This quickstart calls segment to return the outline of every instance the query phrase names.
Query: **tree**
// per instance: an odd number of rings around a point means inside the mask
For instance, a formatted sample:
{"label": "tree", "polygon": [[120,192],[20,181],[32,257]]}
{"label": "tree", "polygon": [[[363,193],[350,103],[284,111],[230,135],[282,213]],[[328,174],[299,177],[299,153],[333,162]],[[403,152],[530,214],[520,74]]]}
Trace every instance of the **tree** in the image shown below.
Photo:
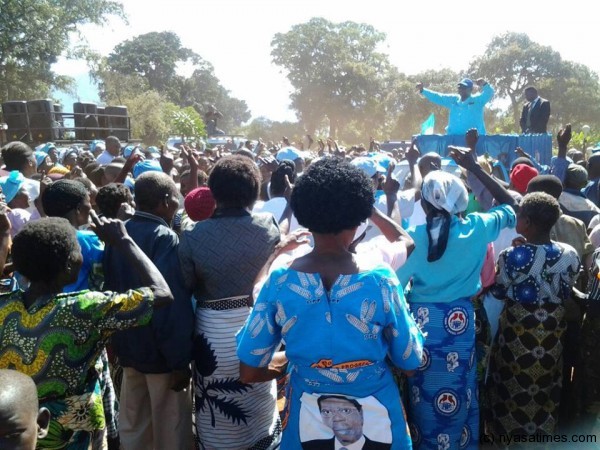
{"label": "tree", "polygon": [[168,102],[155,91],[151,90],[125,100],[131,122],[131,134],[134,139],[141,139],[146,145],[159,145],[167,140],[171,130],[171,112],[179,107],[173,104]]}
{"label": "tree", "polygon": [[164,95],[170,100],[179,103],[183,77],[177,75],[177,66],[189,62],[196,64],[202,63],[201,58],[191,50],[182,46],[179,38],[174,32],[149,32],[118,44],[108,57],[107,62],[108,68],[113,71],[125,75],[138,75],[146,80],[150,88]]}
{"label": "tree", "polygon": [[170,134],[172,135],[181,136],[184,142],[186,138],[198,138],[206,135],[204,124],[202,119],[196,110],[192,107],[180,108],[176,106],[167,112],[170,124],[169,123]]}
{"label": "tree", "polygon": [[[116,46],[105,62],[95,69],[95,76],[99,83],[102,98],[106,99],[111,95],[106,89],[112,89],[116,91],[133,88],[142,92],[146,89],[154,90],[171,102],[181,107],[192,106],[201,116],[205,113],[209,104],[215,105],[223,114],[223,119],[219,123],[220,128],[229,129],[240,125],[251,117],[245,102],[231,96],[229,91],[223,87],[215,75],[213,66],[188,48],[183,47],[178,36],[171,32],[152,32],[135,37]],[[187,63],[191,64],[194,70],[191,76],[186,78],[177,74],[177,66]],[[123,81],[124,84],[111,82],[112,78]]]}
{"label": "tree", "polygon": [[380,119],[383,105],[379,102],[372,99],[385,88],[385,80],[391,68],[387,56],[377,51],[378,46],[384,41],[385,35],[369,25],[352,22],[333,23],[322,18],[313,18],[309,22],[293,26],[287,33],[277,33],[271,41],[273,62],[285,70],[294,90],[291,96],[291,105],[309,133],[313,134],[318,125],[326,115],[329,120],[331,134],[335,136],[348,121],[368,118],[374,116]]}
{"label": "tree", "polygon": [[588,124],[597,130],[600,129],[600,84],[598,75],[584,65],[565,61],[563,70],[564,76],[545,79],[539,83],[539,91],[545,97],[551,99],[552,116],[555,130],[568,123],[572,123],[574,131],[579,129],[584,124]]}
{"label": "tree", "polygon": [[473,76],[485,78],[496,89],[496,96],[509,99],[515,125],[517,131],[520,117],[520,102],[525,86],[538,84],[544,79],[559,78],[565,76],[565,67],[559,53],[548,46],[544,46],[532,41],[526,34],[510,32],[494,37],[491,41],[484,54],[476,58],[470,65],[469,71]]}
{"label": "tree", "polygon": [[273,121],[265,117],[257,117],[244,127],[239,128],[241,132],[251,139],[257,139],[262,138],[264,142],[280,142],[283,136],[289,137],[290,141],[302,142],[304,135],[306,134],[304,129],[300,123],[287,121],[281,122],[277,121]]}
{"label": "tree", "polygon": [[68,50],[70,37],[82,25],[90,23],[101,25],[113,14],[124,18],[122,6],[119,2],[110,0],[55,0],[51,1],[29,0],[0,0],[0,101],[49,97],[52,88],[63,89],[69,88],[72,82],[72,78],[56,75],[52,70],[52,66],[60,56]]}

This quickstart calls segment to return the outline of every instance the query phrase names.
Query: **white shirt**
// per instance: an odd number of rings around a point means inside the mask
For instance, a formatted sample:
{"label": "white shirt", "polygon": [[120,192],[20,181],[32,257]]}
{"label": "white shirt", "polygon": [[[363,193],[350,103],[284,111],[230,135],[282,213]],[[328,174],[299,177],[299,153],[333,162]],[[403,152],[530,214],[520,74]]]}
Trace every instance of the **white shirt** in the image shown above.
{"label": "white shirt", "polygon": [[335,450],[345,449],[350,450],[361,450],[363,447],[366,441],[366,440],[363,434],[360,439],[355,442],[351,444],[345,445],[341,444],[337,439],[336,437],[334,440],[335,446]]}
{"label": "white shirt", "polygon": [[101,165],[105,165],[110,164],[115,157],[116,156],[111,155],[107,150],[105,150],[97,157],[96,162]]}
{"label": "white shirt", "polygon": [[[271,213],[278,224],[285,209],[287,205],[287,200],[283,197],[276,197],[264,202],[256,202],[253,208],[253,213]],[[290,224],[289,232],[292,232],[301,227],[300,226],[297,220],[292,213]]]}

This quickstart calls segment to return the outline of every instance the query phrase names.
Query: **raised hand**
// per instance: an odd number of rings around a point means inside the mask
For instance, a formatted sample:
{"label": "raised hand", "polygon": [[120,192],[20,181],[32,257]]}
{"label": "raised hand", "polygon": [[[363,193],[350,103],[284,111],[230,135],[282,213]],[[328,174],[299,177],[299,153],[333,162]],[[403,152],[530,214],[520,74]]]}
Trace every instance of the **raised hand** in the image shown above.
{"label": "raised hand", "polygon": [[418,82],[416,85],[416,89],[420,92],[422,92],[424,88],[424,86],[422,82]]}
{"label": "raised hand", "polygon": [[522,157],[526,158],[531,159],[531,156],[527,153],[520,147],[517,147],[515,150],[515,155],[516,153],[517,157]]}
{"label": "raised hand", "polygon": [[420,157],[421,156],[420,152],[417,147],[415,141],[412,141],[411,145],[407,152],[405,153],[404,157],[406,158],[410,165],[414,165]]}
{"label": "raised hand", "polygon": [[395,163],[391,162],[388,167],[385,180],[383,184],[383,190],[386,195],[392,196],[396,196],[400,188],[399,182],[392,177],[393,172],[395,167]]}
{"label": "raised hand", "polygon": [[113,219],[108,219],[104,217],[99,217],[93,210],[89,212],[92,221],[91,228],[103,242],[110,245],[117,246],[124,241],[128,234],[123,222],[121,220]]}
{"label": "raised hand", "polygon": [[474,151],[476,147],[478,141],[479,135],[478,130],[474,128],[470,128],[467,132],[465,136],[465,139],[467,147],[468,147]]}
{"label": "raised hand", "polygon": [[476,84],[480,87],[482,87],[488,83],[482,78],[479,78],[476,80]]}
{"label": "raised hand", "polygon": [[171,172],[174,166],[174,160],[172,155],[166,150],[165,150],[164,146],[161,146],[161,150],[160,154],[161,154],[159,162],[164,173],[171,174]]}
{"label": "raised hand", "polygon": [[557,135],[557,141],[559,145],[566,148],[568,145],[571,139],[572,135],[571,124],[567,124],[564,128],[560,129]]}
{"label": "raised hand", "polygon": [[470,171],[474,170],[478,165],[477,161],[473,157],[469,148],[465,147],[449,146],[448,149],[450,150],[449,155],[456,163],[458,165]]}

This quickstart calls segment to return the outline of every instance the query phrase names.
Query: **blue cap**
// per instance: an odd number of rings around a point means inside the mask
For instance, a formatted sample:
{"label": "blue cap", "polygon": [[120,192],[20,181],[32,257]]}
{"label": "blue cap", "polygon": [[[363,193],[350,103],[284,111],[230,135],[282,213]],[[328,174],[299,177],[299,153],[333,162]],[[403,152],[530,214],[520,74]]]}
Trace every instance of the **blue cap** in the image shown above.
{"label": "blue cap", "polygon": [[133,169],[133,175],[135,180],[143,173],[151,171],[155,171],[162,172],[162,169],[159,162],[155,160],[145,160],[136,164]]}
{"label": "blue cap", "polygon": [[158,148],[159,147],[153,146],[149,146],[147,149],[148,152],[155,154],[159,154],[160,152]]}
{"label": "blue cap", "polygon": [[131,145],[129,145],[125,147],[123,151],[123,156],[128,159],[135,148],[135,146]]}
{"label": "blue cap", "polygon": [[23,186],[25,181],[25,177],[20,172],[15,170],[10,172],[9,176],[0,178],[0,185],[4,194],[7,203],[10,203],[16,196]]}
{"label": "blue cap", "polygon": [[48,154],[51,149],[56,149],[56,145],[52,142],[47,142],[49,143],[46,143],[40,147],[36,148],[36,150],[43,152],[47,154]]}
{"label": "blue cap", "polygon": [[394,160],[391,156],[386,153],[382,152],[372,152],[374,153],[369,153],[367,156],[377,162],[387,170],[389,166]]}
{"label": "blue cap", "polygon": [[465,78],[458,83],[458,86],[462,86],[468,88],[473,88],[473,82],[471,79]]}
{"label": "blue cap", "polygon": [[35,151],[34,153],[36,161],[36,167],[40,168],[39,167],[45,160],[48,156],[48,154],[42,151]]}
{"label": "blue cap", "polygon": [[283,148],[277,152],[276,157],[277,161],[289,160],[294,161],[300,158],[304,158],[304,152],[299,150],[294,147],[289,146]]}
{"label": "blue cap", "polygon": [[371,178],[378,173],[385,173],[387,169],[376,160],[372,158],[368,157],[358,157],[351,161],[351,164],[358,168],[362,170]]}

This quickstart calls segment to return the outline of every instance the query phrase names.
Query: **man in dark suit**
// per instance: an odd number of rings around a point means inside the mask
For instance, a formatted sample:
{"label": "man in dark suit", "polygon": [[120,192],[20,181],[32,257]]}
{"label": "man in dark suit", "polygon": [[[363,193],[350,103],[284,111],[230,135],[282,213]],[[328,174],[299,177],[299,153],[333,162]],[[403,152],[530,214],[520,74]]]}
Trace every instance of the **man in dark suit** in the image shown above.
{"label": "man in dark suit", "polygon": [[363,434],[363,424],[364,420],[363,415],[362,406],[357,400],[338,395],[322,395],[317,400],[322,420],[324,424],[331,428],[334,434],[334,438],[307,441],[301,443],[303,450],[330,450],[341,449],[352,450],[356,449],[369,450],[387,450],[391,449],[391,443],[384,443],[373,441]]}
{"label": "man in dark suit", "polygon": [[524,94],[527,101],[522,110],[520,122],[520,126],[523,134],[547,133],[547,125],[550,115],[550,102],[547,100],[540,97],[535,87],[531,86],[525,89]]}

